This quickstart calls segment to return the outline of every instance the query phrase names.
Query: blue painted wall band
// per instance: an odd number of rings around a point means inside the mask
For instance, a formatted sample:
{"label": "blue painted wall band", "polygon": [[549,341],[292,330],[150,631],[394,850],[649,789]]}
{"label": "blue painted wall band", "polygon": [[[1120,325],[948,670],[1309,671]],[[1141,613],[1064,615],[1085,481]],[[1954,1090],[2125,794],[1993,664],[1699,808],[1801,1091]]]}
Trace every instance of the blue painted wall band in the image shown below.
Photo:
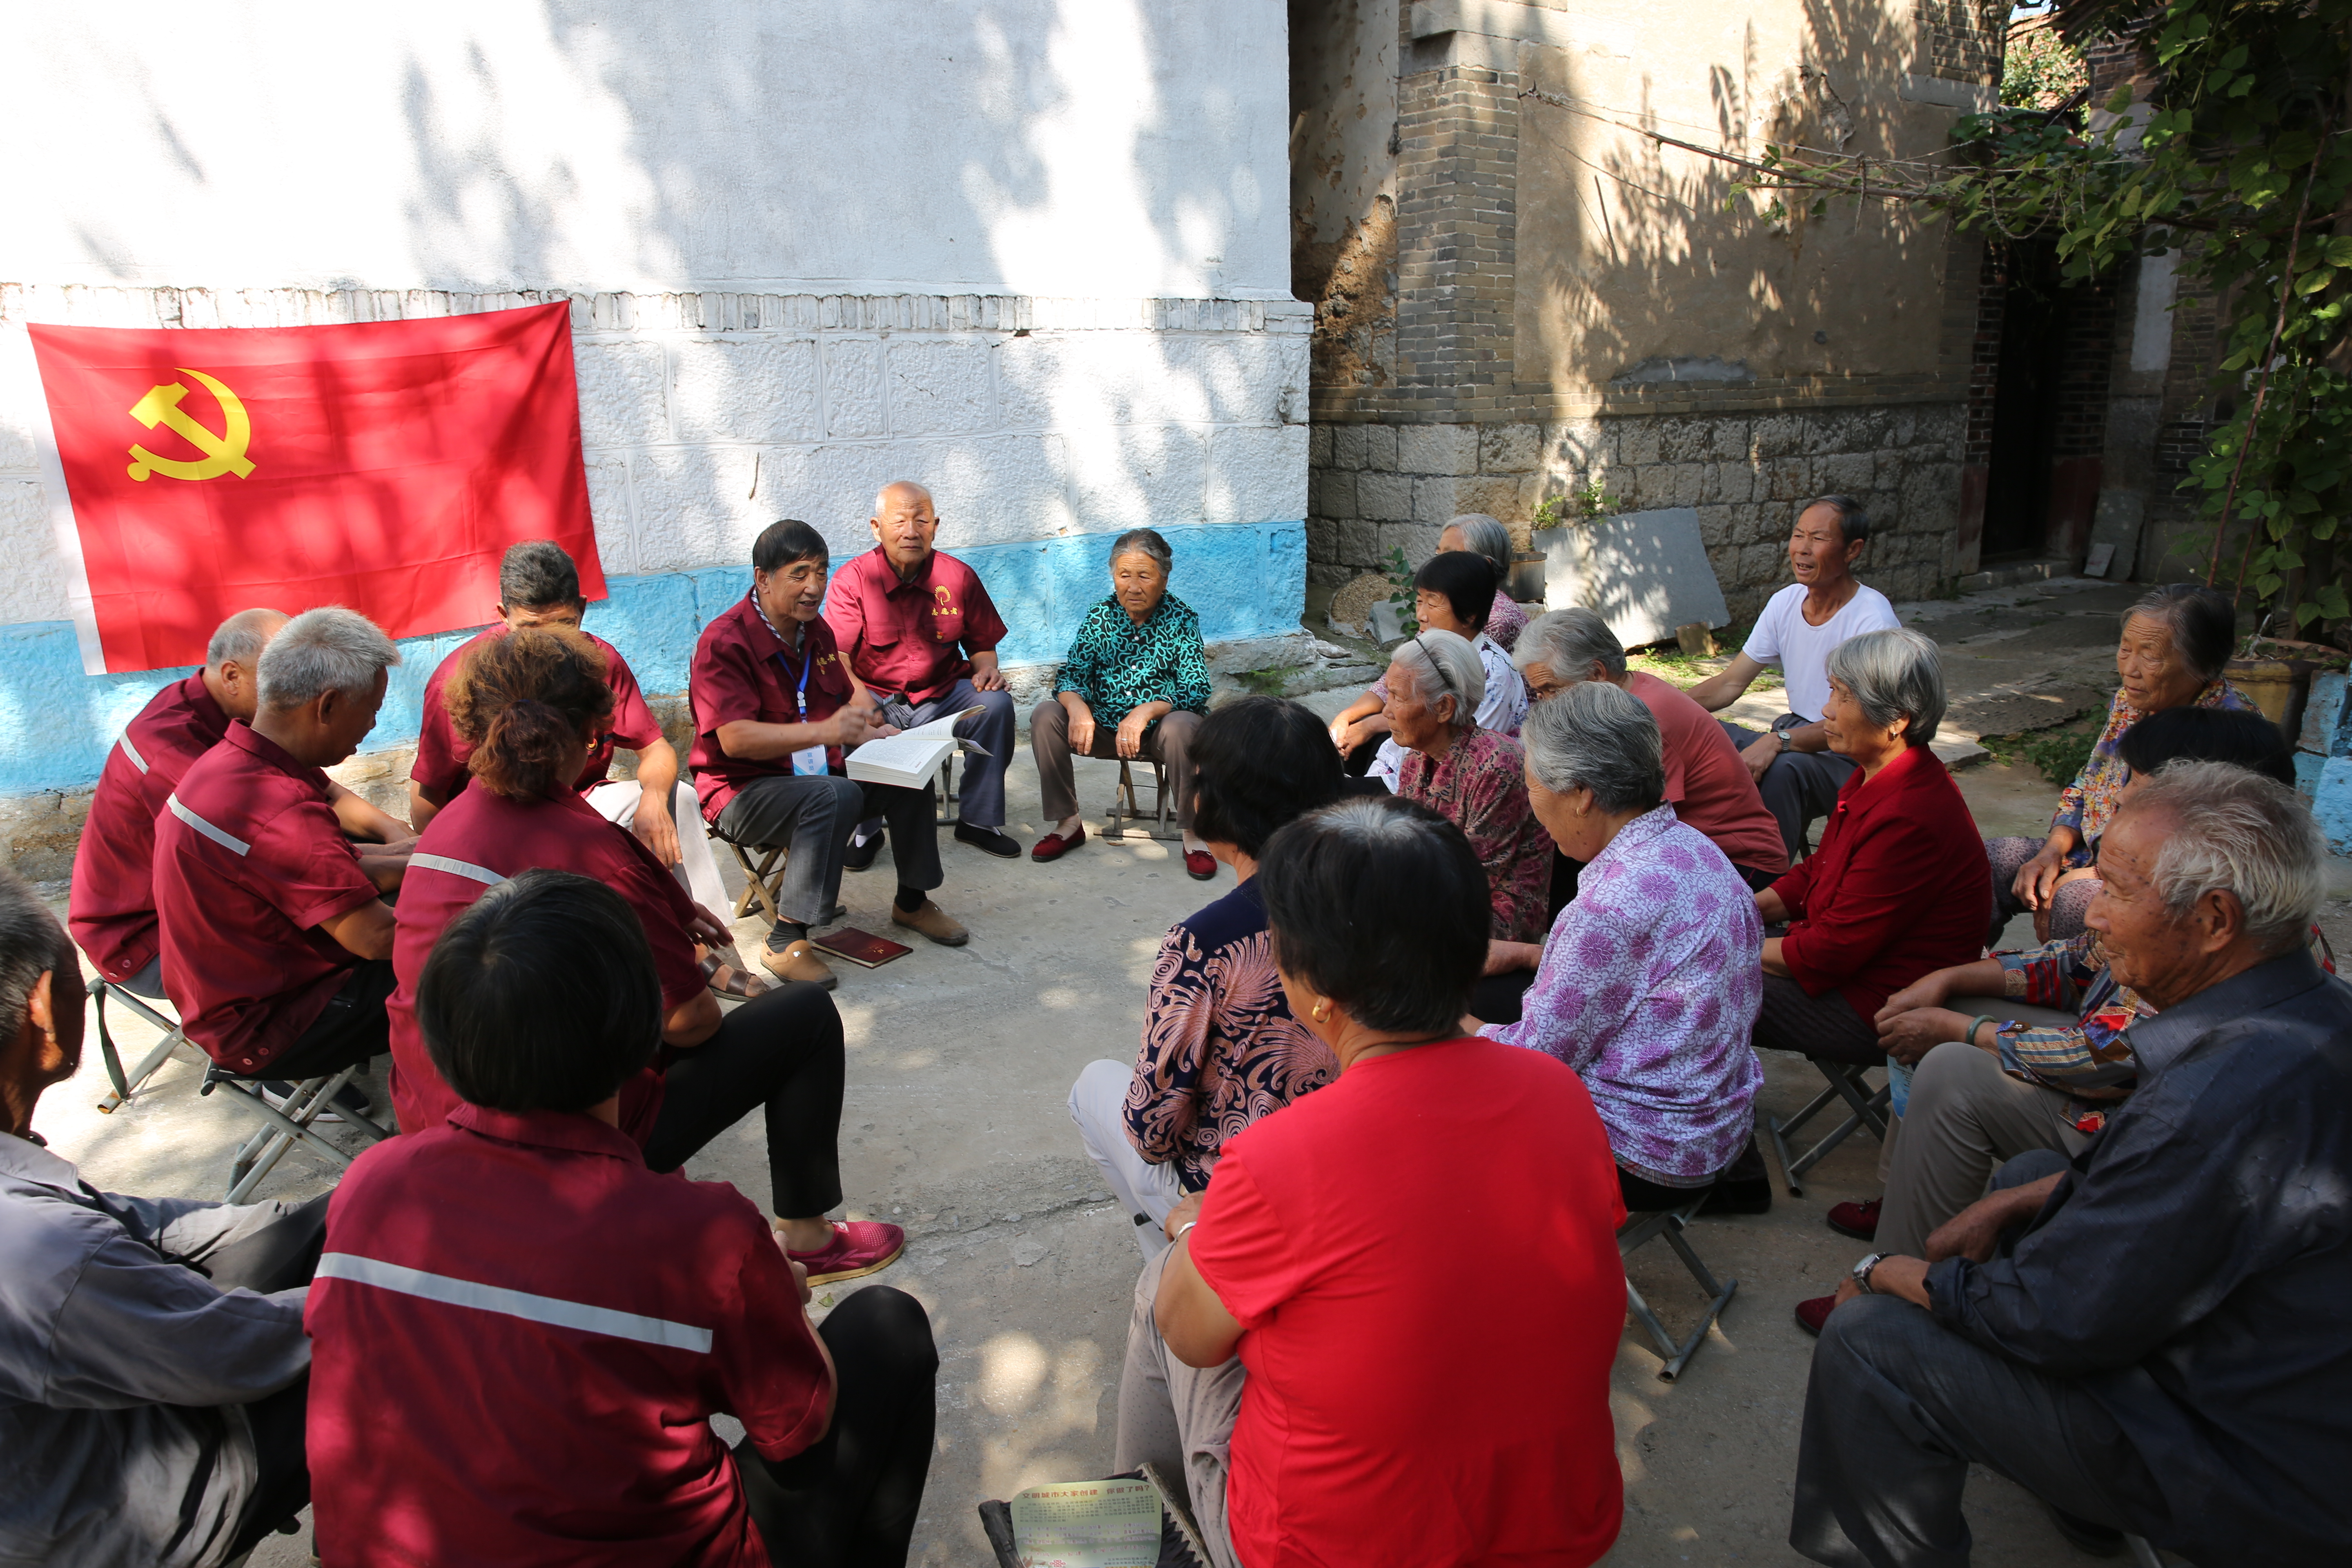
{"label": "blue painted wall band", "polygon": [[[0,626],[0,731],[16,739],[0,752],[0,796],[86,787],[97,782],[108,747],[155,691],[189,673],[187,668],[91,677],[83,674],[72,624],[62,621]],[[1210,643],[1295,633],[1302,612],[1307,553],[1304,522],[1165,526],[1175,558],[1170,589],[1197,611]],[[1106,532],[949,550],[978,571],[1010,629],[999,657],[1008,666],[1059,661],[1087,609],[1108,593],[1108,549],[1116,533]],[[621,650],[649,695],[683,694],[699,631],[750,585],[749,562],[742,566],[608,578],[609,597],[590,606],[584,625]],[[415,742],[423,687],[432,669],[478,627],[401,641],[404,663],[394,672],[383,710],[364,750],[382,751]]]}

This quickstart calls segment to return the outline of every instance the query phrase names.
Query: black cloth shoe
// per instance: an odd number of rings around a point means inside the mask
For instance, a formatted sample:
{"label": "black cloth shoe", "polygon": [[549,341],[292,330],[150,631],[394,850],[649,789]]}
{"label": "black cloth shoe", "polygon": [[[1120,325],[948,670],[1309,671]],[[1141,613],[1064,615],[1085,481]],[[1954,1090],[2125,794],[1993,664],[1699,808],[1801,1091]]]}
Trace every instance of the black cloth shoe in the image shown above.
{"label": "black cloth shoe", "polygon": [[852,872],[865,872],[873,865],[887,837],[887,829],[877,829],[871,837],[862,841],[854,834],[845,850],[843,865],[845,870]]}
{"label": "black cloth shoe", "polygon": [[1022,853],[1016,840],[996,828],[959,823],[953,836],[958,841],[973,847],[997,858],[1014,858]]}

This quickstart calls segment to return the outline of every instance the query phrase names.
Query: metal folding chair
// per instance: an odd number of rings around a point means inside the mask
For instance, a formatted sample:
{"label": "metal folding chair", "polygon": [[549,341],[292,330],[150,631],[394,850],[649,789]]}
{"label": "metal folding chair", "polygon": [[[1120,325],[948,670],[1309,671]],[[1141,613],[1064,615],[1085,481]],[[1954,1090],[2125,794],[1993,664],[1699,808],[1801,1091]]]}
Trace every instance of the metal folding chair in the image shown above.
{"label": "metal folding chair", "polygon": [[1663,1363],[1657,1376],[1663,1381],[1675,1381],[1738,1288],[1737,1279],[1718,1282],[1683,1234],[1714,1189],[1696,1188],[1678,1208],[1631,1216],[1617,1234],[1622,1261],[1654,1238],[1664,1236],[1708,1301],[1702,1317],[1686,1339],[1675,1341],[1628,1277],[1625,1287],[1629,1311],[1652,1338]]}
{"label": "metal folding chair", "polygon": [[961,749],[950,751],[941,762],[938,787],[938,810],[935,821],[937,826],[953,827],[959,821],[960,797],[954,779],[955,765],[963,754]]}
{"label": "metal folding chair", "polygon": [[[1767,1118],[1768,1130],[1791,1195],[1803,1195],[1801,1175],[1857,1130],[1865,1127],[1883,1142],[1889,1131],[1885,1113],[1890,1100],[1890,1089],[1883,1085],[1873,1091],[1866,1077],[1869,1068],[1809,1058],[1829,1081],[1829,1085],[1792,1118]],[[1849,1109],[1847,1119],[1802,1155],[1791,1158],[1789,1139],[1814,1116],[1842,1099]]]}
{"label": "metal folding chair", "polygon": [[1119,780],[1105,818],[1104,838],[1116,842],[1130,835],[1164,839],[1181,837],[1172,826],[1172,805],[1163,763],[1151,760],[1155,808],[1148,814],[1140,807],[1130,760],[1119,760]]}
{"label": "metal folding chair", "polygon": [[[95,1003],[101,1060],[111,1088],[96,1108],[102,1113],[111,1113],[136,1093],[166,1061],[177,1047],[187,1042],[179,1024],[153,1009],[147,1001],[130,990],[102,978],[89,980],[85,992]],[[159,1031],[163,1037],[131,1073],[125,1072],[107,1023],[106,1004],[110,997],[144,1019]]]}
{"label": "metal folding chair", "polygon": [[282,1110],[267,1102],[259,1079],[236,1076],[215,1065],[209,1068],[198,1093],[208,1097],[216,1089],[226,1089],[238,1105],[265,1124],[240,1146],[233,1163],[226,1202],[244,1203],[288,1151],[299,1144],[341,1169],[349,1165],[353,1156],[312,1130],[312,1122],[331,1109],[371,1143],[391,1136],[393,1132],[346,1105],[336,1105],[335,1097],[365,1069],[365,1060],[332,1073],[299,1081]]}

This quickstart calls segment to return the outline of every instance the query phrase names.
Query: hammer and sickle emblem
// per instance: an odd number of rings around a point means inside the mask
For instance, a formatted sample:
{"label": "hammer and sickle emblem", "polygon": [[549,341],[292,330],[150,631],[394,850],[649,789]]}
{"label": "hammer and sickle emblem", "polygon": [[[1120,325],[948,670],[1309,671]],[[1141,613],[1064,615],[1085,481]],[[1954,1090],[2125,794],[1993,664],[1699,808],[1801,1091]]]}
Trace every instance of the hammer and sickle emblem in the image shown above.
{"label": "hammer and sickle emblem", "polygon": [[194,378],[216,397],[225,415],[226,430],[216,435],[178,406],[190,389],[181,383],[152,386],[129,412],[132,417],[150,429],[164,425],[205,455],[194,462],[160,457],[135,444],[130,447],[129,479],[143,482],[153,473],[184,480],[205,480],[228,474],[247,478],[256,466],[245,456],[251,437],[251,420],[240,400],[227,386],[207,374],[182,366],[181,374]]}

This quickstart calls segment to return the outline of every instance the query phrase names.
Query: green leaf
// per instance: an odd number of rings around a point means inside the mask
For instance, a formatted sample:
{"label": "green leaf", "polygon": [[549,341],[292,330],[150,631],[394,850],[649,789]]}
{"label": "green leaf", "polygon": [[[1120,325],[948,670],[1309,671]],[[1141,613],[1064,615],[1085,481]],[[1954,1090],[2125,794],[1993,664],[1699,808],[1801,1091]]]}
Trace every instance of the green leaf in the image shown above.
{"label": "green leaf", "polygon": [[2300,279],[2295,286],[2295,291],[2298,295],[2306,296],[2315,293],[2326,288],[2334,279],[2334,270],[2326,268],[2316,268]]}
{"label": "green leaf", "polygon": [[2254,584],[2260,595],[2267,597],[2274,594],[2284,584],[2284,578],[2274,574],[2266,573],[2257,577]]}
{"label": "green leaf", "polygon": [[2106,101],[2105,108],[2106,112],[2113,114],[2121,114],[2129,108],[2132,102],[2132,87],[2126,82],[2118,87]]}
{"label": "green leaf", "polygon": [[2352,599],[2347,599],[2346,589],[2341,584],[2330,584],[2322,586],[2315,596],[2324,615],[2330,620],[2352,619]]}

